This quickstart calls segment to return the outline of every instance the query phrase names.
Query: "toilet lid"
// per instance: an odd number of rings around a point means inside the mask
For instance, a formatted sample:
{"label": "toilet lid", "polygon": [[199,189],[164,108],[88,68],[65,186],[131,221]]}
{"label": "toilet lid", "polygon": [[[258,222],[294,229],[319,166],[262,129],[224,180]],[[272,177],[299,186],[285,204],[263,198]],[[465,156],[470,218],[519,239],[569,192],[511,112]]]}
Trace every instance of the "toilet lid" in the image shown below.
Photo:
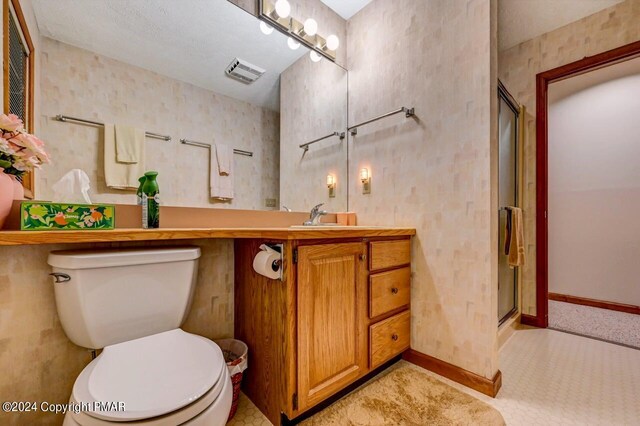
{"label": "toilet lid", "polygon": [[78,403],[111,402],[124,402],[126,411],[112,411],[100,409],[89,410],[87,414],[107,420],[124,421],[149,418],[173,412],[196,401],[218,382],[226,365],[220,349],[213,341],[177,329],[106,347],[102,353],[84,369],[76,381],[73,390],[73,396]]}

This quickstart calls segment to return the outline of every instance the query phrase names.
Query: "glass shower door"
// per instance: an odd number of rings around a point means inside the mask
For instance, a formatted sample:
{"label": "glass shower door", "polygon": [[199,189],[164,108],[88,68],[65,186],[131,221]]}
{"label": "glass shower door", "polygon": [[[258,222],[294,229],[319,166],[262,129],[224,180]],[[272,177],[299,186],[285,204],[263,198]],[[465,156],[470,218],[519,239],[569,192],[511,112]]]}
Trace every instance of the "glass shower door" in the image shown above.
{"label": "glass shower door", "polygon": [[518,198],[518,118],[519,110],[517,104],[500,82],[499,87],[499,121],[498,190],[499,244],[498,267],[498,313],[499,325],[507,320],[517,309],[517,269],[509,267],[505,251],[505,230],[507,218],[507,212],[506,207],[517,206]]}

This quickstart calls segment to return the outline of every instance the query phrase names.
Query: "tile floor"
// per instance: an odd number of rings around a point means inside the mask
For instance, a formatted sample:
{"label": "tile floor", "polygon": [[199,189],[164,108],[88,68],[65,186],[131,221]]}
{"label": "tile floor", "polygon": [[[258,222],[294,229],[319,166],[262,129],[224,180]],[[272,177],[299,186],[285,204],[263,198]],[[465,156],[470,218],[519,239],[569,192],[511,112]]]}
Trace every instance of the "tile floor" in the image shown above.
{"label": "tile floor", "polygon": [[[503,347],[500,355],[503,378],[503,386],[497,397],[493,399],[429,372],[433,376],[492,405],[500,411],[508,426],[525,425],[640,425],[640,350],[634,349],[548,329],[518,330]],[[244,395],[238,411],[231,425],[261,426],[270,424]]]}
{"label": "tile floor", "polygon": [[561,330],[593,337],[630,346],[640,349],[640,315],[637,315],[592,307],[549,300],[549,327],[554,329]]}

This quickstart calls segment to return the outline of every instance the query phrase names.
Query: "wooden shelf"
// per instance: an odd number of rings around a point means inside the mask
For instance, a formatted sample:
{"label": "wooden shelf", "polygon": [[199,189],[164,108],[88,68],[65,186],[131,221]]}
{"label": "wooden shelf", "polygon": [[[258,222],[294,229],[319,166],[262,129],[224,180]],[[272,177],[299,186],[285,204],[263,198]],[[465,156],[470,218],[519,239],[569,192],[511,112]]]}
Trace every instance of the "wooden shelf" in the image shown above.
{"label": "wooden shelf", "polygon": [[118,242],[164,240],[205,239],[229,239],[260,238],[278,240],[293,240],[316,239],[387,237],[412,236],[417,232],[412,228],[379,228],[359,227],[347,228],[343,227],[337,228],[326,227],[309,229],[301,228],[164,228],[154,229],[124,228],[112,230],[74,231],[0,231],[0,246],[26,245],[41,244]]}

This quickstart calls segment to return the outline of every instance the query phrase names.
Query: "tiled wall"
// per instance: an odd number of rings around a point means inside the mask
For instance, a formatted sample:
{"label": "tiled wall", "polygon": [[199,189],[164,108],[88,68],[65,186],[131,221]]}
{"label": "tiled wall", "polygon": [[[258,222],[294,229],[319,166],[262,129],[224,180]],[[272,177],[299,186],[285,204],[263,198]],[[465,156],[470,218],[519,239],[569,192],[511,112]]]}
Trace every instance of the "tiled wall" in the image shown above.
{"label": "tiled wall", "polygon": [[[41,38],[41,67],[38,73],[41,82],[40,115],[37,124],[37,135],[46,142],[54,162],[36,173],[36,198],[52,199],[51,186],[68,170],[80,167],[90,176],[93,202],[135,203],[135,192],[113,190],[105,186],[103,167],[103,131],[99,128],[55,121],[52,117],[61,114],[103,122],[129,124],[152,132],[169,135],[173,138],[170,142],[146,138],[146,169],[158,170],[162,204],[201,207],[224,207],[240,209],[265,209],[265,198],[279,199],[279,113],[243,102],[179,81],[47,38]],[[230,202],[214,201],[209,196],[209,150],[180,144],[180,137],[210,143],[224,143],[234,148],[253,151],[254,157],[233,155],[235,167],[235,199]]]}
{"label": "tiled wall", "polygon": [[[2,375],[0,382],[0,400],[5,401],[44,401],[63,404],[68,401],[75,379],[91,359],[88,351],[71,343],[62,330],[56,311],[52,279],[47,274],[52,271],[46,262],[48,253],[55,249],[71,249],[70,245],[0,247],[0,371]],[[183,328],[187,331],[214,339],[233,336],[233,240],[198,240],[180,243],[200,246],[202,253],[199,264],[198,281],[191,310]],[[62,424],[62,415],[53,415],[39,411],[35,413],[0,413],[0,425],[49,424]],[[135,245],[166,245],[170,244],[148,243]],[[73,249],[88,247],[85,245],[73,245]]]}
{"label": "tiled wall", "polygon": [[[375,0],[348,21],[349,123],[355,123],[404,106],[416,108],[416,118],[394,116],[361,128],[349,142],[350,186],[350,208],[358,213],[359,224],[409,226],[417,228],[413,249],[412,314],[412,348],[489,378],[497,371],[497,297],[495,223],[494,177],[492,144],[496,143],[494,121],[495,71],[492,62],[494,45],[495,3],[485,0],[420,1],[410,0]],[[372,176],[372,193],[363,195],[356,171],[368,167]]]}
{"label": "tiled wall", "polygon": [[[299,145],[329,134],[336,131],[346,133],[347,121],[347,70],[325,59],[315,64],[306,54],[281,74],[281,102],[280,191],[282,204],[296,211],[307,211],[316,204],[324,203],[323,209],[333,212],[347,211],[347,191],[348,187],[347,168],[347,140],[332,137],[310,146],[308,151],[304,152]],[[335,197],[330,199],[326,182],[327,174],[334,175],[336,182]]]}
{"label": "tiled wall", "polygon": [[517,101],[526,107],[524,149],[524,164],[522,172],[523,188],[522,206],[524,210],[525,238],[527,245],[527,262],[522,272],[522,293],[523,313],[536,315],[536,274],[535,270],[536,258],[535,231],[536,209],[536,175],[535,171],[536,141],[536,120],[535,116],[536,98],[536,74],[633,42],[640,40],[640,0],[628,0],[614,6],[531,40],[501,52],[499,56],[499,77]]}

